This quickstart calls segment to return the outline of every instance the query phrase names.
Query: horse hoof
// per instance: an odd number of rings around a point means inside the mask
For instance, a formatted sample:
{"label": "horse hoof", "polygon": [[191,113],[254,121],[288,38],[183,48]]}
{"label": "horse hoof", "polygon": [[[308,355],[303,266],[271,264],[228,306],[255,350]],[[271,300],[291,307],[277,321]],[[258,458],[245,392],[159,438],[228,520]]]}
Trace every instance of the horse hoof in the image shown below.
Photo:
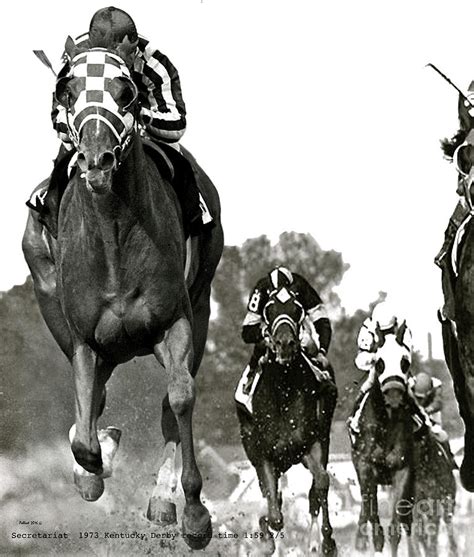
{"label": "horse hoof", "polygon": [[169,526],[177,523],[176,506],[174,503],[155,497],[150,497],[147,513],[147,519],[156,524],[163,526]]}
{"label": "horse hoof", "polygon": [[368,547],[368,538],[365,536],[357,535],[355,543],[355,549],[360,552],[364,552],[367,551]]}
{"label": "horse hoof", "polygon": [[322,551],[324,556],[333,557],[337,557],[337,547],[335,542],[332,538],[328,540],[323,540],[322,547]]}
{"label": "horse hoof", "polygon": [[470,492],[474,492],[474,468],[466,462],[466,459],[464,459],[461,465],[460,470],[460,477],[461,483],[464,488],[465,489]]}
{"label": "horse hoof", "polygon": [[96,501],[100,498],[104,491],[104,482],[102,478],[94,474],[79,474],[78,472],[74,472],[74,482],[81,496],[85,501],[92,502]]}
{"label": "horse hoof", "polygon": [[201,505],[205,512],[202,512],[202,516],[198,520],[194,519],[192,520],[186,516],[186,507],[183,515],[182,526],[182,534],[185,541],[190,548],[194,550],[199,550],[205,548],[209,543],[212,537],[212,525],[209,513],[204,505]]}
{"label": "horse hoof", "polygon": [[377,552],[382,552],[384,547],[384,538],[383,534],[380,536],[378,535],[373,538],[374,551]]}

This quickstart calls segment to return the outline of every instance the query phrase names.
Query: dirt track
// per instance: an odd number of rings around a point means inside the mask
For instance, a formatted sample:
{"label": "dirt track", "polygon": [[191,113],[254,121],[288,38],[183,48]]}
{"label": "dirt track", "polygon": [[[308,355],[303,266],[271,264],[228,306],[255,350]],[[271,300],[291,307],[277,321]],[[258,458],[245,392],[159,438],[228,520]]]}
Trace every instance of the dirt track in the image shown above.
{"label": "dirt track", "polygon": [[[5,458],[0,459],[0,513],[3,518],[0,527],[0,555],[120,556],[141,555],[188,555],[192,553],[182,539],[178,527],[164,529],[151,525],[144,516],[154,480],[154,460],[140,455],[128,456],[126,451],[119,452],[114,477],[106,481],[106,492],[97,503],[87,503],[81,500],[74,487],[71,476],[72,455],[65,443],[58,447],[36,448],[28,456],[17,461]],[[252,536],[257,529],[258,503],[243,500],[233,503],[218,497],[220,485],[224,494],[234,487],[221,475],[205,481],[210,495],[207,503],[214,517],[214,537],[209,546],[201,554],[219,556],[256,556],[261,554],[259,541]],[[308,522],[304,497],[299,496],[292,500],[286,500],[284,538],[281,542],[280,555],[306,556]],[[464,517],[457,517],[456,526],[461,557],[474,555],[468,548],[474,547],[474,534],[468,525],[473,523],[472,507],[470,516],[463,510]],[[354,507],[350,521],[343,527],[336,527],[335,534],[340,556],[357,555],[353,549],[354,527],[356,516]],[[49,538],[12,538],[13,534],[30,534],[34,533],[47,534]],[[440,555],[447,554],[442,539]],[[333,516],[337,526],[336,509]],[[402,546],[401,556],[406,553]],[[215,468],[213,475],[219,474]]]}

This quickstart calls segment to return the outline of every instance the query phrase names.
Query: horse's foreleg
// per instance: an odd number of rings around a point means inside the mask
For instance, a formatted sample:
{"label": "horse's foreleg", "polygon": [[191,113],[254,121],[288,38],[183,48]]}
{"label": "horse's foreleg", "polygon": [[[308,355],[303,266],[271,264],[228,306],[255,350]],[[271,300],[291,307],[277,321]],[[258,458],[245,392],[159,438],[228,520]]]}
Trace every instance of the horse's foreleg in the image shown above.
{"label": "horse's foreleg", "polygon": [[309,496],[310,506],[310,513],[312,522],[311,526],[310,543],[310,552],[319,552],[319,545],[320,535],[318,517],[321,508],[322,510],[322,530],[323,540],[322,549],[324,555],[335,555],[337,550],[335,542],[333,538],[333,530],[330,523],[328,505],[329,475],[326,469],[326,465],[328,457],[328,444],[317,441],[313,446],[309,454],[303,457],[303,464],[312,472],[313,480]]}
{"label": "horse's foreleg", "polygon": [[390,537],[391,553],[392,557],[396,557],[398,553],[398,547],[401,537],[402,523],[407,535],[407,540],[410,556],[413,551],[413,541],[411,536],[412,514],[411,503],[403,498],[407,492],[407,486],[410,475],[410,471],[408,467],[393,472],[392,486],[392,515],[389,529]]}
{"label": "horse's foreleg", "polygon": [[[193,361],[193,365],[191,371],[191,375],[195,378],[201,362],[205,347],[207,336],[210,311],[210,282],[206,285],[201,285],[197,294],[193,290],[191,291],[192,299],[193,321],[195,325],[193,328],[193,348],[194,352]],[[162,429],[165,445],[170,443],[178,444],[180,440],[178,427],[176,419],[171,407],[168,394],[166,394],[162,403]]]}
{"label": "horse's foreleg", "polygon": [[368,525],[369,519],[372,524],[373,534],[375,534],[375,525],[378,525],[377,532],[378,533],[377,540],[374,536],[374,549],[376,540],[377,542],[377,551],[381,551],[384,543],[383,531],[380,525],[380,521],[378,513],[377,492],[377,483],[372,474],[372,468],[367,462],[360,462],[356,468],[360,487],[361,501],[359,519],[356,532],[355,547],[357,551],[366,551],[369,546],[369,536]]}
{"label": "horse's foreleg", "polygon": [[183,316],[167,331],[163,340],[153,348],[158,360],[164,367],[168,375],[168,391],[170,406],[177,420],[182,453],[183,467],[181,480],[186,501],[182,524],[184,537],[187,544],[194,549],[201,549],[209,543],[212,533],[212,528],[209,512],[200,500],[200,496],[202,485],[202,479],[197,466],[194,452],[192,428],[192,415],[195,399],[194,381],[191,373],[193,358],[192,333],[190,322]]}
{"label": "horse's foreleg", "polygon": [[118,447],[121,431],[115,428],[108,428],[97,433],[97,420],[105,406],[105,385],[114,367],[98,359],[96,354],[88,345],[82,344],[76,347],[72,361],[74,376],[76,400],[75,409],[76,418],[75,423],[70,432],[71,448],[76,461],[74,468],[74,477],[75,483],[84,499],[90,501],[95,501],[101,496],[104,490],[103,478],[109,477],[112,473],[112,462]]}
{"label": "horse's foreleg", "polygon": [[272,555],[275,551],[275,543],[276,535],[283,527],[283,517],[281,511],[282,500],[278,490],[278,482],[279,476],[272,462],[264,459],[256,469],[260,487],[262,494],[265,499],[267,508],[265,514],[259,518],[259,524],[263,536],[259,550],[261,554],[268,555]]}

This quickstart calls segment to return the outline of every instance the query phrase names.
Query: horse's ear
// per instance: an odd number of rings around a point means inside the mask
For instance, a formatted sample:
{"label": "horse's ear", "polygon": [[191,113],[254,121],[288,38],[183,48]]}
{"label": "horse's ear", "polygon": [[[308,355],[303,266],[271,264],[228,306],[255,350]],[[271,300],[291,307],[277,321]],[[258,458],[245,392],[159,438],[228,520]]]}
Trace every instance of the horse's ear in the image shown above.
{"label": "horse's ear", "polygon": [[470,105],[468,103],[465,97],[459,94],[458,107],[458,112],[460,127],[463,130],[468,131],[472,129],[474,124],[474,108]]}
{"label": "horse's ear", "polygon": [[72,78],[70,77],[62,77],[56,82],[55,97],[57,102],[64,107],[68,109],[69,101],[69,96],[70,90],[69,92],[68,86]]}
{"label": "horse's ear", "polygon": [[138,95],[138,90],[134,82],[130,78],[119,76],[112,79],[110,83],[110,92],[117,103],[122,110],[128,110],[136,100]]}
{"label": "horse's ear", "polygon": [[65,53],[68,59],[71,60],[77,55],[90,49],[90,44],[88,39],[80,43],[79,45],[75,43],[71,36],[68,36],[66,40],[65,47]]}
{"label": "horse's ear", "polygon": [[75,58],[73,57],[77,54],[76,49],[77,51],[76,45],[74,41],[71,36],[68,36],[66,40],[65,47],[64,46],[65,52],[69,58],[70,59]]}
{"label": "horse's ear", "polygon": [[129,41],[128,34],[116,47],[117,54],[124,60],[128,67],[132,67],[135,57],[136,50],[138,45],[138,39],[133,42]]}

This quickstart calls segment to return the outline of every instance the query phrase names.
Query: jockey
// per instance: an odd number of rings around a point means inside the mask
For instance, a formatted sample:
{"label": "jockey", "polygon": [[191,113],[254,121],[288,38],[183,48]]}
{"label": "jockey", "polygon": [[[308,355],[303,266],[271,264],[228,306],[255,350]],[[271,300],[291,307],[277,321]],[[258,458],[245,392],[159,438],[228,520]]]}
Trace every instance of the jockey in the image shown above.
{"label": "jockey", "polygon": [[405,372],[407,372],[411,364],[412,356],[412,336],[405,320],[400,319],[394,309],[386,300],[376,305],[373,310],[372,315],[363,322],[357,338],[358,352],[355,361],[356,366],[363,371],[368,372],[367,378],[362,385],[355,402],[353,411],[347,422],[352,432],[359,433],[358,421],[360,404],[363,398],[373,385],[376,377],[375,365],[378,350],[385,342],[386,336],[391,335],[395,336],[397,342],[404,350],[403,359],[405,363]]}
{"label": "jockey", "polygon": [[[88,33],[79,36],[74,42],[78,47],[93,48],[116,47],[130,70],[138,91],[142,135],[146,135],[152,140],[167,144],[180,151],[178,143],[186,130],[186,110],[181,90],[180,80],[177,70],[164,54],[151,46],[148,40],[138,35],[134,21],[126,12],[113,7],[99,9],[92,17]],[[57,188],[56,181],[62,182],[64,187],[67,182],[67,168],[73,147],[68,128],[66,110],[53,95],[53,102],[51,115],[53,125],[62,143],[48,187],[48,192]],[[191,182],[190,189],[186,194],[192,197],[189,203],[192,213],[188,217],[198,231],[202,224],[200,216],[210,219],[210,215],[206,214],[207,207],[200,207],[201,198],[195,184]],[[26,204],[42,213],[46,192],[42,192],[41,196],[36,195],[34,201]],[[63,56],[64,65],[58,75],[58,79],[68,74],[71,61],[66,53]],[[128,44],[127,55],[122,55],[120,44]],[[170,154],[169,148],[164,153]]]}
{"label": "jockey", "polygon": [[460,169],[457,157],[457,149],[466,143],[472,145],[474,141],[472,125],[474,114],[474,80],[470,85],[466,95],[459,95],[458,108],[458,114],[460,125],[460,129],[451,140],[446,139],[441,142],[443,151],[448,160],[455,163],[458,173],[458,177],[456,193],[460,196],[446,228],[442,247],[434,259],[435,264],[441,268],[443,273],[443,291],[445,298],[445,304],[440,316],[441,320],[448,319],[454,320],[454,303],[452,289],[452,274],[449,255],[459,228],[469,214],[471,209],[466,198],[466,186],[469,187],[469,169]]}
{"label": "jockey", "polygon": [[425,372],[421,372],[413,376],[408,379],[408,385],[411,390],[412,395],[417,401],[421,407],[423,407],[433,423],[441,426],[441,412],[443,404],[442,397],[442,383],[438,378],[433,378]]}
{"label": "jockey", "polygon": [[442,382],[438,379],[424,372],[420,372],[414,376],[410,377],[408,381],[408,386],[411,394],[418,404],[427,414],[431,422],[430,430],[433,436],[444,450],[448,459],[452,464],[454,469],[458,467],[451,452],[447,433],[442,427],[442,410],[443,406],[442,391]]}
{"label": "jockey", "polygon": [[263,318],[263,310],[269,299],[270,293],[283,287],[287,288],[294,294],[305,310],[306,316],[303,326],[300,340],[302,348],[316,366],[324,371],[330,368],[327,356],[332,334],[332,328],[323,303],[319,295],[303,277],[283,266],[277,266],[258,282],[250,296],[247,307],[247,313],[243,323],[242,336],[245,343],[255,345],[249,364],[244,370],[239,386],[243,383],[240,402],[245,404],[244,397],[251,399],[253,392],[252,388],[259,366],[261,358],[266,354],[267,342],[265,335],[265,326]]}

